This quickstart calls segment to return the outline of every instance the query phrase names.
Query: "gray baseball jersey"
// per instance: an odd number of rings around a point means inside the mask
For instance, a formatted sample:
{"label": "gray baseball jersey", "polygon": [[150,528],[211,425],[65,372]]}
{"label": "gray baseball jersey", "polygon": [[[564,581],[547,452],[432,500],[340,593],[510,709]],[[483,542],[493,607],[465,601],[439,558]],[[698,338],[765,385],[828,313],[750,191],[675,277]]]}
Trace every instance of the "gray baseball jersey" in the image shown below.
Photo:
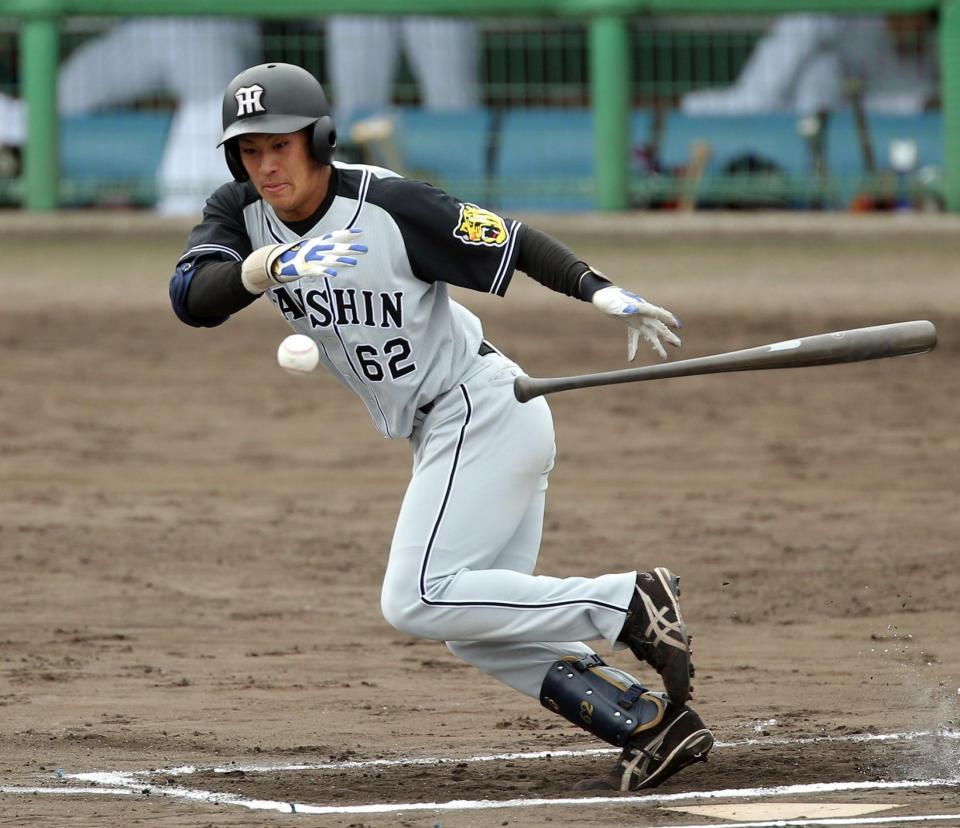
{"label": "gray baseball jersey", "polygon": [[360,227],[369,250],[354,268],[343,268],[336,277],[307,277],[269,290],[266,294],[293,329],[317,341],[324,366],[363,400],[376,427],[387,437],[408,437],[417,410],[454,386],[472,366],[483,336],[481,323],[470,311],[447,297],[447,284],[504,295],[514,270],[519,223],[455,199],[425,183],[408,180],[382,168],[337,163],[326,211],[315,225],[300,235],[285,225],[249,184],[229,183],[218,189],[208,202],[204,220],[191,234],[181,265],[211,256],[242,261],[252,250],[265,245],[293,242],[302,237],[317,237],[340,228]]}

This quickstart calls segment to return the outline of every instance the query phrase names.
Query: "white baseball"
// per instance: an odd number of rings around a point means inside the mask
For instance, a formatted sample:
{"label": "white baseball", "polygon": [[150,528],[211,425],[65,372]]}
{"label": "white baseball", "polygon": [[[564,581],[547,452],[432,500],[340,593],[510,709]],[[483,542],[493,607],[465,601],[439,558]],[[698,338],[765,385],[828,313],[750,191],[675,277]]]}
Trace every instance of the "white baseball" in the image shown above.
{"label": "white baseball", "polygon": [[277,352],[277,360],[281,368],[294,375],[304,375],[313,371],[319,363],[319,349],[314,340],[307,336],[300,334],[293,334],[285,338],[281,343]]}

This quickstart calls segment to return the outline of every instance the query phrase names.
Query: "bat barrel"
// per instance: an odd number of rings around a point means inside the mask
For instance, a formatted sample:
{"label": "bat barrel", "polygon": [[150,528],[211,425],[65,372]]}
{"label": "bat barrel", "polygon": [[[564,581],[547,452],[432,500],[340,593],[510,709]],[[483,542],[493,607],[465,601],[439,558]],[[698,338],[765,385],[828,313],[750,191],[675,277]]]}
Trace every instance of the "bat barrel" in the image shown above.
{"label": "bat barrel", "polygon": [[928,352],[936,346],[936,329],[930,321],[917,320],[816,335],[732,352],[625,370],[571,377],[541,379],[522,376],[515,380],[514,389],[516,398],[522,402],[544,394],[571,389],[675,377],[716,373],[801,367],[861,361]]}
{"label": "bat barrel", "polygon": [[759,364],[770,361],[770,364],[747,365],[745,369],[760,368],[800,367],[862,361],[928,352],[936,346],[936,329],[930,321],[916,320],[817,335],[770,345],[735,353],[746,354],[757,350],[766,351],[768,355],[759,355],[756,360]]}

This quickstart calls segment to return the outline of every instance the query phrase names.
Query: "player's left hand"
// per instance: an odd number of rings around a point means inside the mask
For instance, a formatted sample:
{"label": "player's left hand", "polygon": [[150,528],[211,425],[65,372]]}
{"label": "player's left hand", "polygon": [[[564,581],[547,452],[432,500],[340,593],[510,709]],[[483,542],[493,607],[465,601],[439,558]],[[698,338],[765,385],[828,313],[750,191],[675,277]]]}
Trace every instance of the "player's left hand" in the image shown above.
{"label": "player's left hand", "polygon": [[682,342],[669,328],[679,329],[682,325],[672,313],[663,308],[648,302],[636,294],[613,285],[599,289],[590,300],[600,311],[608,315],[622,319],[628,326],[628,361],[634,361],[640,338],[644,338],[663,360],[668,357],[661,340],[679,348]]}

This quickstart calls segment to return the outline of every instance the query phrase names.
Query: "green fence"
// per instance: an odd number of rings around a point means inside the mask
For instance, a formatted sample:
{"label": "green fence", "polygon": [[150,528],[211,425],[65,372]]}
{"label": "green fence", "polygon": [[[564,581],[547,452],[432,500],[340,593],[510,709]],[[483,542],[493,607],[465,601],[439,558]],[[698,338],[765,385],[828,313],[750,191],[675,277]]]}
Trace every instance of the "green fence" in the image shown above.
{"label": "green fence", "polygon": [[[601,209],[752,206],[847,209],[858,205],[937,204],[960,210],[960,102],[957,91],[960,54],[960,0],[815,0],[788,3],[756,0],[489,0],[480,7],[444,0],[416,0],[403,4],[403,13],[467,16],[477,25],[480,99],[468,112],[426,113],[408,64],[402,64],[393,91],[387,138],[360,140],[341,122],[342,158],[378,162],[433,181],[455,192],[506,209]],[[73,49],[125,16],[192,16],[197,6],[185,0],[0,0],[0,90],[25,101],[28,136],[15,175],[0,173],[0,199],[35,211],[76,204],[153,204],[157,195],[154,175],[137,172],[135,160],[142,156],[144,170],[157,162],[173,102],[161,91],[123,111],[71,118],[57,111],[58,65]],[[801,118],[793,111],[720,114],[685,112],[690,92],[733,84],[786,4],[792,12],[832,13],[850,18],[878,14],[917,15],[928,28],[896,31],[897,48],[920,59],[921,38],[934,38],[939,76],[931,105],[901,113],[873,113],[851,83],[846,106]],[[259,23],[262,59],[301,63],[318,75],[336,106],[339,91],[326,72],[324,19],[335,14],[396,14],[400,4],[391,0],[356,0],[350,3],[297,0],[207,0],[203,14],[227,18],[248,17]],[[91,176],[83,164],[98,154],[128,161],[116,175]]]}

